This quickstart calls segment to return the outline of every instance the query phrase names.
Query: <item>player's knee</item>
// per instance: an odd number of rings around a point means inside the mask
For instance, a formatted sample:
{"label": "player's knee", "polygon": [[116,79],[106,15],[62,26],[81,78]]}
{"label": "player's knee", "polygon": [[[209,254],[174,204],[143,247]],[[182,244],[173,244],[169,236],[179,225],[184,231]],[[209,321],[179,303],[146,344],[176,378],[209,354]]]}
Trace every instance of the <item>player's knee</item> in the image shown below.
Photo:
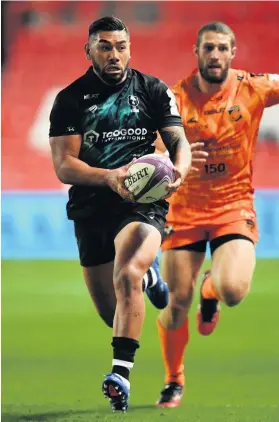
{"label": "player's knee", "polygon": [[195,282],[193,280],[193,282],[183,286],[178,286],[175,288],[170,288],[170,306],[177,309],[182,308],[188,308],[191,303],[194,291],[194,286]]}
{"label": "player's knee", "polygon": [[250,280],[242,278],[235,279],[234,277],[228,277],[222,282],[221,294],[227,306],[234,306],[238,304],[246,297],[249,292],[250,288]]}
{"label": "player's knee", "polygon": [[142,294],[142,278],[144,274],[138,267],[139,266],[132,264],[134,263],[130,263],[125,265],[118,270],[114,270],[114,284],[116,296],[117,297],[120,295],[126,298],[130,297],[135,295]]}

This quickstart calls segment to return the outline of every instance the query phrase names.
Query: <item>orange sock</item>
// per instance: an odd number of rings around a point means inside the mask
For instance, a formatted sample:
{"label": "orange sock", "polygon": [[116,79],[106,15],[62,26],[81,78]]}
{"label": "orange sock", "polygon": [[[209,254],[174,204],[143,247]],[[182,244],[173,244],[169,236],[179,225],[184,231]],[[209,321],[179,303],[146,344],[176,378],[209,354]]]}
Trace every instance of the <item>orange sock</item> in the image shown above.
{"label": "orange sock", "polygon": [[216,290],[211,280],[211,278],[209,275],[204,282],[202,286],[201,292],[204,299],[213,299],[222,300],[220,296]]}
{"label": "orange sock", "polygon": [[189,339],[188,324],[188,317],[183,326],[175,330],[169,330],[163,327],[158,318],[157,320],[157,324],[159,336],[163,358],[164,365],[166,373],[165,379],[165,383],[168,384],[171,382],[176,382],[180,384],[180,385],[184,385],[184,364],[183,366],[184,351]]}

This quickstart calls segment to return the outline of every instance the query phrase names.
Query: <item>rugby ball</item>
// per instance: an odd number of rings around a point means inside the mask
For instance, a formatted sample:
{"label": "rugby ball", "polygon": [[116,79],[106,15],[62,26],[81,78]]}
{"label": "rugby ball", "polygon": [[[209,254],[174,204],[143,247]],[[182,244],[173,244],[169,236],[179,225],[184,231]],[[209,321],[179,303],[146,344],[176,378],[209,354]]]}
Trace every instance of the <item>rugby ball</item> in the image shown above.
{"label": "rugby ball", "polygon": [[126,187],[134,196],[137,203],[152,203],[163,199],[168,195],[167,186],[175,181],[175,174],[174,167],[170,159],[163,154],[151,154],[145,155],[136,160],[129,168],[124,183]]}

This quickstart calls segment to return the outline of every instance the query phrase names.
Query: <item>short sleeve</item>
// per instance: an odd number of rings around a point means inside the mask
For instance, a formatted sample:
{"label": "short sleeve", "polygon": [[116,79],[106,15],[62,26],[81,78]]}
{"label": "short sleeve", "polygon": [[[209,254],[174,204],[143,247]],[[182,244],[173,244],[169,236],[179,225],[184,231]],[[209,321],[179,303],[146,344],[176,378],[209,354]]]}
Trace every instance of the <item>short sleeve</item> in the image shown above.
{"label": "short sleeve", "polygon": [[51,137],[67,135],[71,135],[80,134],[81,132],[80,128],[81,128],[77,103],[67,95],[66,95],[65,91],[61,91],[57,96],[55,100],[51,111],[50,118],[50,125],[49,136]]}
{"label": "short sleeve", "polygon": [[177,107],[175,95],[173,93],[162,81],[158,80],[156,85],[154,87],[153,97],[154,99],[154,112],[158,130],[166,127],[177,126],[183,127],[181,118]]}
{"label": "short sleeve", "polygon": [[250,73],[248,77],[250,83],[258,94],[263,102],[264,107],[269,107],[273,105],[279,104],[279,74],[258,74]]}

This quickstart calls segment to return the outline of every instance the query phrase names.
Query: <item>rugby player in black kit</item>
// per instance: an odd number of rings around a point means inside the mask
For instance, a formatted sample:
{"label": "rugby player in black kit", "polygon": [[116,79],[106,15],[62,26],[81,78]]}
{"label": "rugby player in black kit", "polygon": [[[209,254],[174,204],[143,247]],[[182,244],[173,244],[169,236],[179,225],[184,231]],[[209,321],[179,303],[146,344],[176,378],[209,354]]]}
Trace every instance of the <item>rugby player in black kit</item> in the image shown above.
{"label": "rugby player in black kit", "polygon": [[[102,387],[105,396],[110,398],[112,410],[127,410],[130,392],[129,371],[133,367],[135,353],[139,346],[139,339],[144,319],[145,311],[142,282],[155,258],[160,247],[168,204],[164,200],[149,204],[134,203],[132,194],[124,187],[124,180],[129,164],[136,158],[155,151],[154,142],[158,130],[176,168],[176,181],[168,187],[170,194],[179,187],[191,167],[191,153],[173,95],[166,85],[158,79],[144,74],[128,67],[130,56],[130,41],[128,29],[122,21],[114,17],[106,17],[93,22],[89,28],[89,38],[85,46],[86,56],[92,63],[87,72],[57,95],[50,115],[50,143],[55,171],[60,181],[71,186],[67,208],[68,219],[74,220],[75,232],[86,284],[99,314],[108,326],[113,327],[113,356],[112,371],[105,378]],[[148,295],[157,308],[156,295]],[[152,279],[148,287],[151,292]]]}

